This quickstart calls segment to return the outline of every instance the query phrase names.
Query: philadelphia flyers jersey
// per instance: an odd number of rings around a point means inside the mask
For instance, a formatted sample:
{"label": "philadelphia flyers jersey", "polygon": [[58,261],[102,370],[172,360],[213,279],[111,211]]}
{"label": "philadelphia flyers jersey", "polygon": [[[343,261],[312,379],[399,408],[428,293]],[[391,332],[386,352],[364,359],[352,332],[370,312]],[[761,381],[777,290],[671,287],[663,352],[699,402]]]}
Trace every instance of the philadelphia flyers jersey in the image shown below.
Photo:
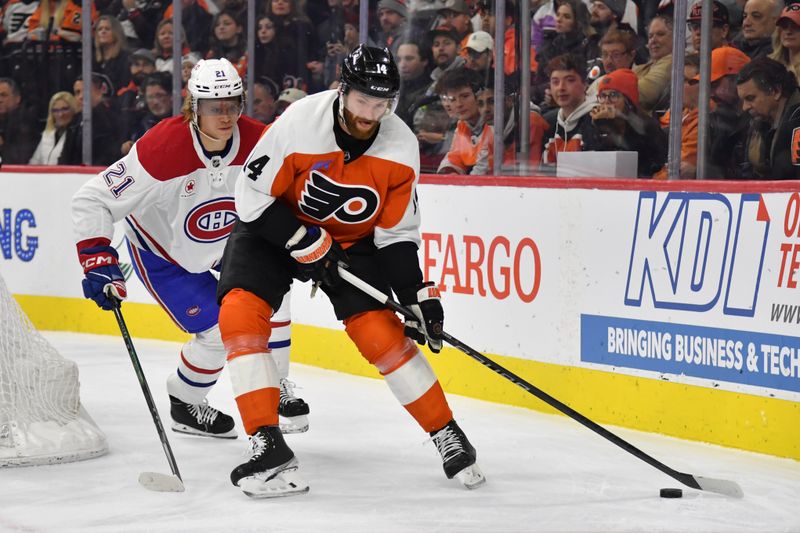
{"label": "philadelphia flyers jersey", "polygon": [[294,103],[275,121],[258,142],[249,157],[236,184],[236,208],[240,218],[247,223],[253,221],[278,199],[286,203],[302,223],[324,227],[344,248],[372,235],[378,249],[397,242],[410,241],[420,246],[419,213],[416,202],[416,187],[419,176],[419,156],[417,140],[405,123],[394,113],[383,119],[375,139],[362,155],[354,156],[338,146],[334,133],[334,105],[338,91],[332,90],[306,97]]}
{"label": "philadelphia flyers jersey", "polygon": [[227,238],[237,218],[233,195],[235,182],[245,160],[255,145],[264,128],[263,124],[247,117],[238,118],[228,151],[213,156],[204,151],[193,128],[179,116],[163,120],[151,129],[134,145],[129,154],[83,185],[73,198],[72,211],[77,242],[92,242],[99,238],[112,239],[114,231],[113,223],[123,220],[126,235],[135,247],[149,251],[193,273],[205,272],[220,262]]}

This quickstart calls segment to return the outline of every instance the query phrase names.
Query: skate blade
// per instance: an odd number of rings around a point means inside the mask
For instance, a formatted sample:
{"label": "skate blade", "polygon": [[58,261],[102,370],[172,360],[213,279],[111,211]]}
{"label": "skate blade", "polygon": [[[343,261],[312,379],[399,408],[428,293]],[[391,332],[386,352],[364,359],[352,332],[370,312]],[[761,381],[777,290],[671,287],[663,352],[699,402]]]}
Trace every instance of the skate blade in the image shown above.
{"label": "skate blade", "polygon": [[239,438],[234,428],[225,433],[216,434],[202,431],[183,424],[178,423],[173,421],[171,428],[175,432],[192,435],[206,437],[229,439],[234,439]]}
{"label": "skate blade", "polygon": [[184,492],[185,488],[183,482],[176,476],[153,472],[141,472],[137,481],[146,489],[159,492]]}
{"label": "skate blade", "polygon": [[454,476],[457,480],[463,484],[466,488],[471,490],[479,487],[485,483],[486,479],[481,470],[476,463],[463,469]]}
{"label": "skate blade", "polygon": [[238,485],[244,493],[246,495],[252,498],[259,499],[285,497],[302,494],[309,492],[309,486],[305,480],[300,476],[296,467],[282,471],[265,481],[255,476],[246,477],[240,480]]}
{"label": "skate blade", "polygon": [[290,434],[303,433],[309,430],[309,425],[308,418],[305,414],[300,416],[288,417],[279,416],[279,426],[282,434]]}

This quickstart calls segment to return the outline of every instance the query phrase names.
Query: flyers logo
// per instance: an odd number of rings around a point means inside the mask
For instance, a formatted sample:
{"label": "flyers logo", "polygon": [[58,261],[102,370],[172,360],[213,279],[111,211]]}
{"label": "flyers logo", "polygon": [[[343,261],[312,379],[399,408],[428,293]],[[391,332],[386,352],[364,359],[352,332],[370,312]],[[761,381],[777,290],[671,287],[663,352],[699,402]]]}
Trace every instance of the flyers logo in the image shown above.
{"label": "flyers logo", "polygon": [[545,147],[544,160],[546,164],[553,164],[557,163],[557,154],[560,152],[575,152],[582,151],[583,144],[581,135],[577,135],[565,141],[565,140],[557,136],[550,140]]}
{"label": "flyers logo", "polygon": [[357,224],[369,220],[377,211],[380,202],[378,193],[370,187],[345,185],[338,183],[316,170],[311,170],[310,177],[305,183],[305,187],[301,195],[299,205],[300,210],[310,217],[320,221],[324,221],[332,217],[340,222],[348,224]]}
{"label": "flyers logo", "polygon": [[800,166],[800,127],[794,129],[792,133],[791,148],[791,156],[792,164],[796,166]]}

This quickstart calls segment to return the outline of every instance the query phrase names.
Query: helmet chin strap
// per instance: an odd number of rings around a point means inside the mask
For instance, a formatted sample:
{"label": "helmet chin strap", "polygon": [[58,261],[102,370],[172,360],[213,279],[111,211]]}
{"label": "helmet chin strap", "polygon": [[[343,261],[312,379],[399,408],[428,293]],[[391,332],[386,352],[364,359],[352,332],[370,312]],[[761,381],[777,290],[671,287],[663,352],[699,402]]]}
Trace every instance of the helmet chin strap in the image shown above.
{"label": "helmet chin strap", "polygon": [[195,123],[193,124],[197,132],[201,135],[215,142],[222,142],[222,139],[216,138],[202,131],[202,129]]}

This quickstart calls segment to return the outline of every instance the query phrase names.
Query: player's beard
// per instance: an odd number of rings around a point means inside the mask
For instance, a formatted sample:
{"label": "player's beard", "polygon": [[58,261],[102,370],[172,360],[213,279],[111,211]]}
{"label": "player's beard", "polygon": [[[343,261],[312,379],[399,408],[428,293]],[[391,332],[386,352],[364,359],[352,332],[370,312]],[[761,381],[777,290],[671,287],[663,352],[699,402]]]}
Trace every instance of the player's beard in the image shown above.
{"label": "player's beard", "polygon": [[375,132],[379,124],[377,121],[367,121],[372,123],[368,130],[360,129],[364,126],[358,123],[359,120],[365,120],[358,117],[345,108],[344,111],[344,126],[349,135],[359,140],[365,140],[370,138]]}

